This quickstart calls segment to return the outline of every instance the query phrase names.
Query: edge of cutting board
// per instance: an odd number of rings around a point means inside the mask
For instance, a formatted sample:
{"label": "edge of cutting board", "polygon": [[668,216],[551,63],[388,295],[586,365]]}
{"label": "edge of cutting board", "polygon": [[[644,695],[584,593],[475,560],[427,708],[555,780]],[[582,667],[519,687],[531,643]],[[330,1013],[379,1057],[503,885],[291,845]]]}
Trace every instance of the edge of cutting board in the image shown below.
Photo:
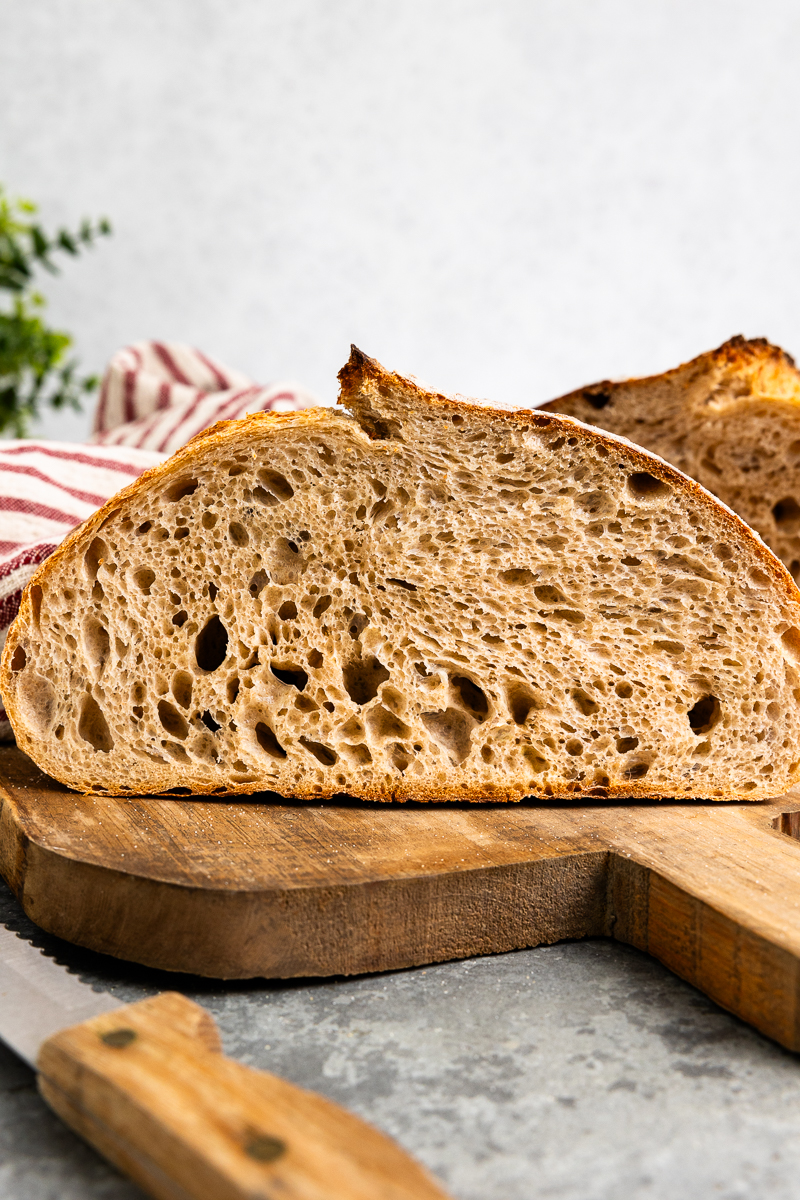
{"label": "edge of cutting board", "polygon": [[0,746],[0,870],[34,923],[67,941],[151,967],[221,978],[320,976],[381,971],[604,934],[646,950],[730,1010],[791,1049],[800,1045],[800,792],[753,805],[715,803],[451,805],[296,804],[268,794],[243,801],[208,798],[118,798],[77,795],[47,777],[18,749]]}

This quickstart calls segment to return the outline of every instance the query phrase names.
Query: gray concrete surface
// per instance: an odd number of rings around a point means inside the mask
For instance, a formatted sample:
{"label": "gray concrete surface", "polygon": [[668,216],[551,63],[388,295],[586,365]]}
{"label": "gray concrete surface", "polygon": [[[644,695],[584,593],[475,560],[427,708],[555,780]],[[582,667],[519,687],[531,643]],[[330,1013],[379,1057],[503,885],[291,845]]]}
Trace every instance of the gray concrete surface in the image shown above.
{"label": "gray concrete surface", "polygon": [[[766,336],[800,353],[800,232],[796,199],[800,182],[800,8],[791,0],[459,0],[114,0],[1,0],[0,22],[0,179],[40,201],[50,222],[105,212],[114,222],[116,236],[48,286],[54,318],[75,333],[84,363],[98,370],[117,347],[144,336],[188,340],[265,380],[292,375],[329,400],[351,340],[392,367],[413,372],[444,389],[533,404],[601,377],[664,370],[738,332]],[[46,421],[46,434],[81,438],[88,421],[67,416]]]}
{"label": "gray concrete surface", "polygon": [[[396,1138],[448,1184],[456,1200],[633,1200],[746,1200],[794,1200],[800,1172],[800,1063],[649,959],[630,948],[597,939],[390,974],[346,980],[228,985],[152,972],[69,947],[34,930],[5,890],[0,898],[0,919],[49,950],[86,978],[127,1001],[173,986],[209,1007],[221,1027],[226,1051],[240,1061],[270,1070],[343,1103]],[[0,1046],[0,1195],[6,1200],[133,1200],[139,1193],[61,1126],[37,1097],[31,1071]]]}

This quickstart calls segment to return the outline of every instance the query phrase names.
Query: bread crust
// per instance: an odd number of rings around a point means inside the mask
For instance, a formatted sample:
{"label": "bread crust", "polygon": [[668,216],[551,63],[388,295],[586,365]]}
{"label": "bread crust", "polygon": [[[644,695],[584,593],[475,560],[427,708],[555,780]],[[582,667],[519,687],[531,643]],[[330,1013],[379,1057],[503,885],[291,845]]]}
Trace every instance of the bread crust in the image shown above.
{"label": "bread crust", "polygon": [[701,484],[740,515],[785,564],[796,581],[800,582],[800,465],[800,375],[790,354],[765,340],[736,336],[721,346],[662,374],[614,381],[602,380],[557,398],[542,406],[542,411],[574,416],[594,426],[629,438],[668,461]]}
{"label": "bread crust", "polygon": [[[662,459],[620,437],[548,410],[497,408],[483,402],[432,391],[414,379],[391,372],[353,346],[350,358],[339,374],[342,387],[339,403],[347,412],[315,408],[287,414],[260,413],[235,421],[221,422],[196,437],[168,461],[148,471],[115,496],[72,533],[39,568],[24,591],[18,617],[10,629],[0,666],[0,686],[19,745],[47,771],[48,765],[34,736],[29,731],[13,685],[12,660],[21,638],[34,624],[34,598],[72,557],[82,555],[113,518],[141,496],[179,479],[202,458],[256,440],[262,448],[288,431],[328,431],[333,427],[346,428],[355,438],[386,439],[387,414],[375,411],[369,396],[402,391],[405,404],[421,413],[435,411],[459,418],[467,414],[490,430],[502,424],[565,433],[590,446],[622,451],[631,468],[647,474],[692,497],[745,555],[752,554],[800,627],[800,595],[790,575],[753,530],[702,486]],[[457,789],[402,779],[390,787],[365,783],[356,793],[366,801],[514,801],[535,793],[521,781],[514,780],[488,794],[486,784],[460,783]],[[567,799],[586,794],[629,799],[653,798],[653,788],[633,779],[623,785],[612,783],[602,788],[578,787],[566,780],[549,784],[547,799]],[[76,789],[123,796],[128,789],[118,785],[99,787],[76,763],[73,770],[60,778]],[[225,785],[223,795],[242,795],[264,790],[264,781]],[[718,351],[728,362],[751,352],[733,341]],[[320,788],[299,785],[292,790],[299,799],[322,799]],[[169,788],[156,781],[150,794],[164,795],[176,791],[171,779]],[[733,787],[713,797],[720,800],[745,798]],[[747,799],[759,799],[770,791],[767,785]]]}

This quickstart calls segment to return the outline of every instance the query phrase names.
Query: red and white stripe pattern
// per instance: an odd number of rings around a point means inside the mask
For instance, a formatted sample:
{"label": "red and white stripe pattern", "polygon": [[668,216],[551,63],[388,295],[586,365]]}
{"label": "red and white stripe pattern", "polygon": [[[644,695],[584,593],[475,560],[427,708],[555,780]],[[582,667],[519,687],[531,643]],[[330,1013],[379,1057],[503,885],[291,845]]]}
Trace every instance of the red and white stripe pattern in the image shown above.
{"label": "red and white stripe pattern", "polygon": [[257,384],[240,372],[226,367],[191,347],[176,343],[140,342],[123,349],[113,357],[105,373],[95,420],[92,440],[95,444],[132,446],[171,455],[193,436],[217,421],[233,419],[261,411],[286,412],[313,406],[319,402],[297,383],[281,383],[265,386]]}
{"label": "red and white stripe pattern", "polygon": [[[28,440],[0,441],[0,651],[19,606],[22,591],[40,563],[46,559],[66,535],[119,490],[178,449],[195,434],[220,420],[231,419],[258,411],[290,411],[314,405],[314,398],[294,383],[260,387],[242,375],[185,346],[150,342],[127,347],[114,356],[104,376],[91,445]],[[12,737],[11,728],[0,700],[0,741]]]}

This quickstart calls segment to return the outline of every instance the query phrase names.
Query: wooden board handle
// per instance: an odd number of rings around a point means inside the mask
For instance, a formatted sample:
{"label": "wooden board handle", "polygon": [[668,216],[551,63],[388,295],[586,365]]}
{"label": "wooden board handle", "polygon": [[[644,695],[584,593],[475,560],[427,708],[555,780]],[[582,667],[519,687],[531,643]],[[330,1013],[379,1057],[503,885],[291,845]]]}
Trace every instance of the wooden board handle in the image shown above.
{"label": "wooden board handle", "polygon": [[390,1139],[359,1118],[318,1095],[224,1057],[214,1021],[205,1010],[177,993],[163,993],[57,1033],[43,1044],[38,1060],[39,1088],[46,1101],[68,1125],[157,1200],[318,1200],[448,1200],[427,1172]]}

